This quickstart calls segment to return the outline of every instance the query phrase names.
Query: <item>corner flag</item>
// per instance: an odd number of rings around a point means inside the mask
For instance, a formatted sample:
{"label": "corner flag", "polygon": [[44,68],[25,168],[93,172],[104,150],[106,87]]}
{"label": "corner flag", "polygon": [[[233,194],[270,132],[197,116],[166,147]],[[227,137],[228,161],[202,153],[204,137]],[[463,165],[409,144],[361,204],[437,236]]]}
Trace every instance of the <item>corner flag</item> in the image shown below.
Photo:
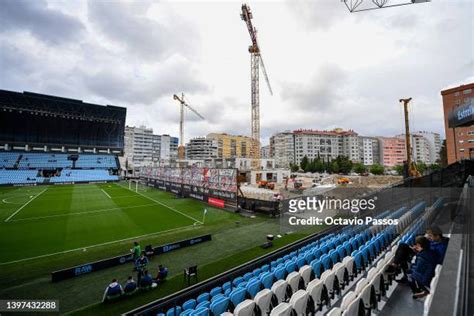
{"label": "corner flag", "polygon": [[208,211],[206,207],[203,212],[203,218],[202,222],[204,225],[205,217]]}

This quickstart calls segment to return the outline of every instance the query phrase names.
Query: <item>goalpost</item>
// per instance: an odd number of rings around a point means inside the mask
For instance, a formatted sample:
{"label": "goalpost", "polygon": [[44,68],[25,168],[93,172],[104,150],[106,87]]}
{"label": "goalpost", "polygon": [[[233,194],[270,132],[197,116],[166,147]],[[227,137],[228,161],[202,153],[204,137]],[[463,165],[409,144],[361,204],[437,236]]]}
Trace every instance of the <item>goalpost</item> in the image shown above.
{"label": "goalpost", "polygon": [[138,190],[139,180],[131,179],[129,179],[128,184],[128,186],[129,190],[133,191],[138,192]]}

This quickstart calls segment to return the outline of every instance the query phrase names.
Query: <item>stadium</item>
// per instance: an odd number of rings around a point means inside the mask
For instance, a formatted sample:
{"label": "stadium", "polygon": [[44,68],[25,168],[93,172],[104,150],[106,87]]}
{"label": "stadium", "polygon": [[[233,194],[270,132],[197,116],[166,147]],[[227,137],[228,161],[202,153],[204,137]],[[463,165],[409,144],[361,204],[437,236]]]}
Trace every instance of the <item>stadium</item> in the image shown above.
{"label": "stadium", "polygon": [[[252,2],[256,17],[248,4],[166,1],[24,1],[0,0],[0,235],[0,315],[251,316],[474,316],[474,87],[467,34],[471,34],[472,4],[422,0],[368,0]],[[267,73],[260,48],[264,52],[272,71]]]}
{"label": "stadium", "polygon": [[[1,150],[0,154],[1,230],[2,299],[36,298],[40,299],[55,298],[59,300],[62,312],[77,314],[178,315],[248,315],[261,314],[282,315],[299,314],[358,315],[404,313],[415,315],[461,314],[469,308],[469,246],[472,200],[472,161],[457,163],[421,178],[407,180],[374,193],[377,197],[376,208],[358,214],[362,224],[346,225],[359,222],[346,217],[329,219],[344,225],[305,225],[291,231],[283,228],[284,214],[278,219],[239,208],[249,202],[238,194],[237,171],[233,169],[184,168],[176,167],[145,167],[137,177],[122,177],[118,157],[122,154],[126,109],[118,107],[95,105],[76,100],[25,92],[21,93],[1,90]],[[445,262],[438,266],[424,304],[404,305],[407,293],[387,271],[400,244],[414,245],[416,237],[433,225],[443,227],[450,237]],[[169,267],[170,276],[155,288],[148,287],[101,302],[102,286],[112,278],[124,279],[133,271],[133,257],[127,250],[137,240],[143,245],[152,266],[158,263]],[[459,289],[454,296],[452,288]]]}

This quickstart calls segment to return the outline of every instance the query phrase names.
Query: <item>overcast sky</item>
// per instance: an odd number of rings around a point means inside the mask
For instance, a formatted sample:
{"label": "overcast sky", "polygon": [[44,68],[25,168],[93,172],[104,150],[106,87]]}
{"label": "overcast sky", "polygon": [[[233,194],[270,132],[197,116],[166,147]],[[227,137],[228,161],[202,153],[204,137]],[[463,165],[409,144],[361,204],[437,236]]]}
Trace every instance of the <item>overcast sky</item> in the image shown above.
{"label": "overcast sky", "polygon": [[[35,92],[80,99],[88,102],[128,107],[127,125],[148,125],[157,133],[178,136],[179,108],[171,95],[184,91],[190,104],[207,119],[203,122],[191,113],[186,113],[185,139],[213,132],[222,132],[250,135],[250,57],[248,51],[250,40],[245,24],[240,18],[241,1],[136,1],[92,1],[0,0],[0,89]],[[303,128],[326,129],[337,127],[354,130],[360,134],[390,136],[403,132],[403,118],[399,98],[412,96],[412,129],[432,131],[444,134],[440,89],[474,81],[474,49],[473,28],[474,8],[472,0],[434,0],[430,3],[350,14],[340,0],[317,0],[307,1],[289,0],[285,1],[248,1],[253,13],[263,57],[274,93],[271,97],[265,84],[261,80],[261,125],[263,144],[273,132]]]}

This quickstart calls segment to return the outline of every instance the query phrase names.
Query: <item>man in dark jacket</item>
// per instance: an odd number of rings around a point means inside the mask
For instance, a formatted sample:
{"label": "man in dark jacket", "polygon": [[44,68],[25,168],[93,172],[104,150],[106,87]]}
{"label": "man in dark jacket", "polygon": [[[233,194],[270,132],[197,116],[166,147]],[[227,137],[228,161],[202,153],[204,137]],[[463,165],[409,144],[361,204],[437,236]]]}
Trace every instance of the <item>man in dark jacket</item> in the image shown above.
{"label": "man in dark jacket", "polygon": [[442,232],[440,228],[436,226],[435,226],[428,228],[426,232],[427,233],[427,237],[430,241],[430,249],[435,253],[436,257],[436,263],[438,264],[442,264],[445,255],[449,240],[449,238],[443,236]]}
{"label": "man in dark jacket", "polygon": [[422,236],[418,236],[415,242],[414,249],[416,253],[416,259],[410,270],[408,272],[410,276],[410,285],[413,292],[413,299],[421,298],[429,294],[428,288],[430,284],[432,277],[433,279],[437,259],[435,254],[430,248],[430,241],[426,237]]}

